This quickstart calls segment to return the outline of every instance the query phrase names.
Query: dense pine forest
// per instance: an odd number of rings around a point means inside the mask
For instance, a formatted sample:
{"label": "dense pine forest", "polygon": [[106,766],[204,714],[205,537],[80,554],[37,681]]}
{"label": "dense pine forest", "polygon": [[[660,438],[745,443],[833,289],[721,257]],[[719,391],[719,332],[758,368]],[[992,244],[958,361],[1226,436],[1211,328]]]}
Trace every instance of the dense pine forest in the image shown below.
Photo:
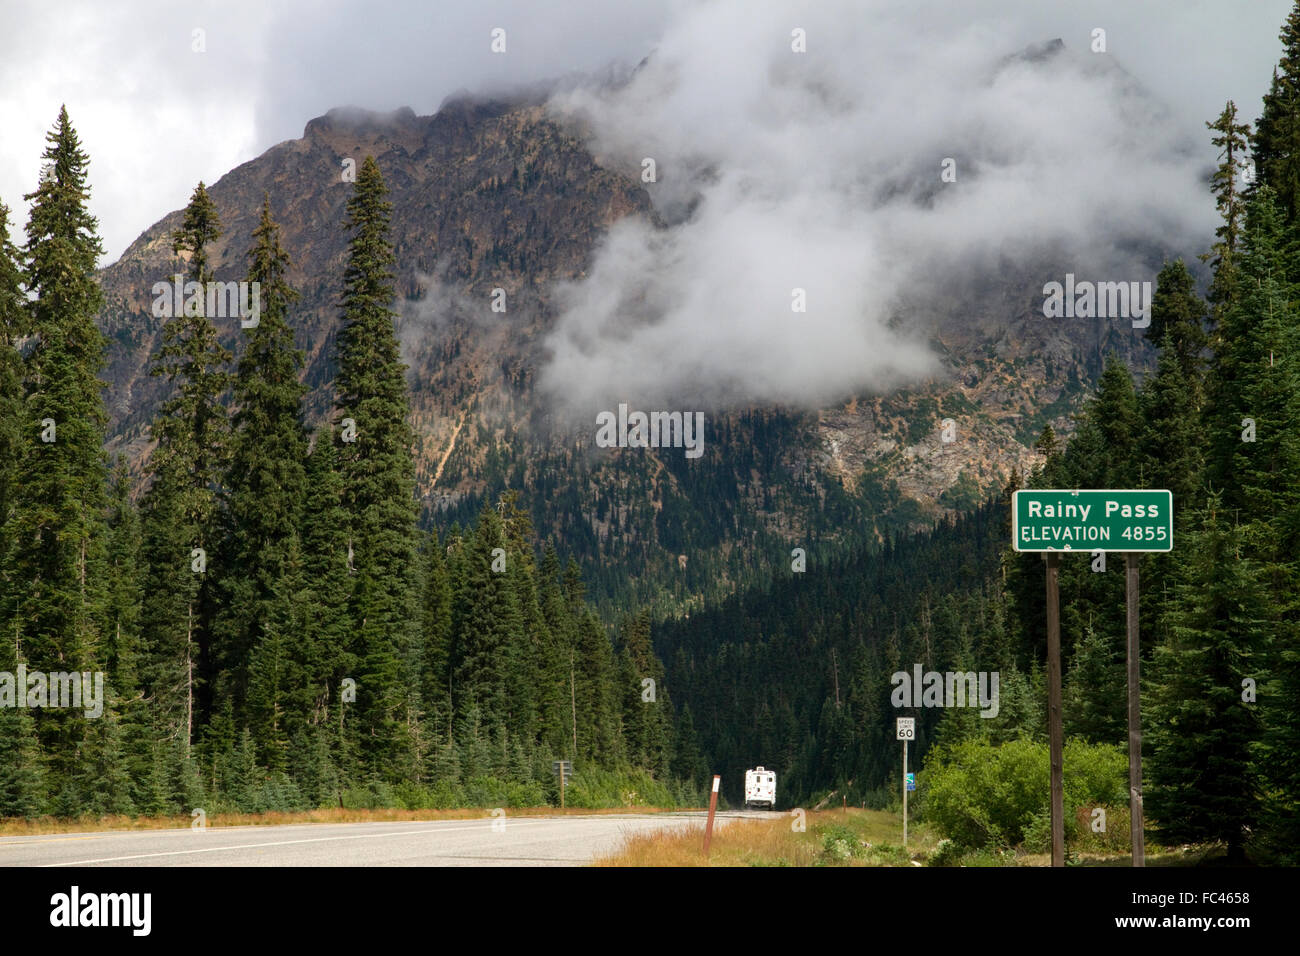
{"label": "dense pine forest", "polygon": [[[0,672],[106,674],[103,712],[5,702],[0,709],[0,815],[289,810],[320,806],[538,805],[557,798],[552,760],[569,759],[575,768],[571,803],[693,802],[706,775],[687,712],[678,719],[651,644],[649,616],[629,617],[612,640],[587,603],[577,565],[535,539],[529,519],[510,493],[442,536],[419,528],[405,375],[393,326],[393,251],[386,238],[391,208],[374,159],[360,166],[344,227],[350,235],[337,348],[337,415],[313,435],[304,427],[300,355],[294,348],[289,262],[267,197],[247,257],[247,283],[258,283],[259,303],[236,358],[220,344],[200,290],[168,324],[150,371],[167,379],[171,393],[151,428],[154,444],[145,494],[133,501],[124,465],[105,459],[101,399],[97,221],[86,212],[88,158],[64,109],[50,135],[23,248],[11,239],[7,208],[0,206],[0,618]],[[221,229],[215,206],[200,182],[172,239],[179,274],[202,290],[214,279],[206,251]]]}
{"label": "dense pine forest", "polygon": [[[953,770],[996,765],[1011,741],[1046,742],[1044,561],[1040,555],[1012,551],[1009,503],[1016,488],[1161,488],[1173,491],[1175,549],[1141,556],[1145,812],[1166,843],[1221,843],[1239,860],[1247,843],[1262,855],[1295,862],[1300,841],[1300,558],[1300,251],[1300,6],[1282,31],[1286,51],[1253,133],[1230,101],[1209,128],[1220,159],[1211,190],[1223,222],[1207,255],[1213,276],[1204,300],[1183,260],[1168,261],[1159,273],[1147,337],[1158,352],[1154,369],[1138,383],[1127,365],[1111,359],[1067,444],[1047,428],[1037,443],[1043,462],[1028,475],[1013,474],[1002,498],[924,534],[896,537],[882,550],[799,573],[655,632],[674,691],[690,705],[714,766],[730,780],[757,761],[778,769],[790,805],[825,797],[883,807],[898,798],[899,752],[893,717],[916,716],[919,754],[936,785],[929,795],[921,774],[921,808],[930,796],[949,824],[981,813],[950,812]],[[1112,747],[1108,785],[1088,791],[1095,803],[1126,804],[1125,590],[1123,556],[1084,552],[1064,558],[1060,574],[1066,734],[1071,743]],[[997,717],[981,717],[975,709],[892,707],[890,676],[919,664],[926,670],[1000,672],[1001,704]],[[972,830],[1016,843],[1026,835],[1026,819],[1000,830],[986,820]],[[1081,784],[1072,806],[1088,802]],[[1242,175],[1251,156],[1257,175]]]}

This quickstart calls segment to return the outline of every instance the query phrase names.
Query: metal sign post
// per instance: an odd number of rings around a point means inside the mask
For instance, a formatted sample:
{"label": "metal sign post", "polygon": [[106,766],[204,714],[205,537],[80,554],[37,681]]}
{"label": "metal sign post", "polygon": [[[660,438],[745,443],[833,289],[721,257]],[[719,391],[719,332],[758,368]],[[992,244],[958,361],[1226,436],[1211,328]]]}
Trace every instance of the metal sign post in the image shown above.
{"label": "metal sign post", "polygon": [[908,742],[915,737],[915,718],[907,718],[899,717],[896,726],[897,738],[903,742],[903,846],[906,847],[908,836],[908,792],[914,787],[912,775],[908,773],[907,767],[908,759]]}

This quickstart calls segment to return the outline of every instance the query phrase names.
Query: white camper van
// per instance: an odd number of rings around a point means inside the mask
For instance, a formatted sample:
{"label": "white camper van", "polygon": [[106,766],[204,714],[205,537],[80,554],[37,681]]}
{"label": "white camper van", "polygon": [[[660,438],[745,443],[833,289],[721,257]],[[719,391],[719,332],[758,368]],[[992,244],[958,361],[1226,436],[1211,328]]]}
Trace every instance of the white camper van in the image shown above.
{"label": "white camper van", "polygon": [[776,785],[775,780],[775,773],[760,766],[755,769],[746,771],[745,782],[745,809],[758,808],[774,810]]}

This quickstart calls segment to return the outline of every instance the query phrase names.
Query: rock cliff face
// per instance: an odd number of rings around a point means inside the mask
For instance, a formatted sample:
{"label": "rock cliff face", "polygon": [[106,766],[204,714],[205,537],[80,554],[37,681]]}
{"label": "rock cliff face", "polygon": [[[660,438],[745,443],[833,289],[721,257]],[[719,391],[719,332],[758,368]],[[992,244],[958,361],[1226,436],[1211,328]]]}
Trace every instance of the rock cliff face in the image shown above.
{"label": "rock cliff face", "polygon": [[[1042,315],[1042,282],[1065,273],[1052,262],[1012,263],[972,285],[926,293],[926,333],[943,370],[934,380],[887,395],[858,395],[819,411],[747,408],[711,418],[706,455],[692,463],[677,449],[596,449],[593,425],[578,430],[554,420],[534,395],[557,282],[582,278],[598,241],[613,222],[631,215],[659,224],[649,198],[631,172],[601,168],[577,131],[556,125],[540,100],[486,101],[451,99],[433,116],[337,109],[308,123],[302,138],[280,144],[209,185],[225,231],[212,254],[218,280],[240,279],[262,199],[267,194],[294,264],[290,279],[303,295],[292,317],[305,358],[311,422],[328,417],[343,257],[347,162],[375,155],[391,192],[401,335],[409,368],[420,488],[427,516],[441,524],[466,520],[504,488],[518,489],[540,530],[583,561],[595,597],[693,604],[718,596],[753,576],[788,569],[792,547],[823,553],[917,524],[972,502],[1033,461],[1030,444],[1046,422],[1063,429],[1109,349],[1142,362],[1140,339],[1124,320],[1046,320]],[[106,370],[111,452],[126,454],[137,475],[149,452],[149,425],[166,386],[147,374],[163,321],[151,316],[152,287],[182,269],[168,238],[181,219],[179,209],[150,228],[101,276],[107,303],[100,322],[111,342]],[[240,322],[231,318],[221,330],[224,344],[239,354]],[[505,290],[509,312],[491,311],[494,289]]]}

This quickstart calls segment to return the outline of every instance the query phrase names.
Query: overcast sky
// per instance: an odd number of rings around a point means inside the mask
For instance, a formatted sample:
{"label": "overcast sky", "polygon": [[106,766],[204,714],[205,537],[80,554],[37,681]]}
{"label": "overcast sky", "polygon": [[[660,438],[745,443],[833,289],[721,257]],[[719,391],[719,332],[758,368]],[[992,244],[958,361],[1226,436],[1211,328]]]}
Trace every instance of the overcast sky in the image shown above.
{"label": "overcast sky", "polygon": [[[1279,53],[1278,33],[1290,0],[818,0],[806,4],[781,0],[435,0],[289,0],[140,0],[124,3],[0,0],[0,200],[15,208],[19,240],[46,133],[64,102],[91,158],[92,203],[111,263],[142,230],[186,202],[197,180],[212,183],[338,105],[429,114],[457,90],[480,93],[650,60],[626,87],[572,87],[550,101],[556,117],[583,116],[600,160],[638,175],[644,156],[657,160],[659,181],[647,187],[670,230],[629,218],[613,226],[583,281],[559,288],[541,389],[582,418],[625,399],[646,407],[712,407],[774,402],[819,407],[861,387],[886,388],[934,373],[931,350],[889,320],[943,276],[986,277],[1051,247],[1102,281],[1151,280],[1132,252],[1141,247],[1191,260],[1212,242],[1216,216],[1205,178],[1215,159],[1204,126],[1231,97],[1253,121]],[[1059,36],[1068,51],[1048,68],[1004,64],[1006,55]],[[940,162],[954,157],[958,180],[940,185]],[[806,51],[791,49],[793,29],[806,30]],[[491,51],[496,28],[505,30],[505,53]],[[1096,29],[1105,30],[1105,53],[1091,50]],[[796,288],[806,296],[806,312],[792,308]]]}
{"label": "overcast sky", "polygon": [[[665,0],[431,0],[287,0],[0,0],[0,198],[25,222],[21,194],[34,189],[45,133],[65,102],[92,160],[92,210],[99,217],[109,262],[146,227],[184,203],[197,180],[210,182],[282,140],[299,136],[308,120],[339,104],[388,109],[406,105],[425,115],[456,89],[479,90],[600,67],[612,61],[636,62],[650,52],[689,6]],[[944,35],[976,21],[999,31],[1008,50],[1059,35],[1074,49],[1086,49],[1091,28],[1106,27],[1110,52],[1195,127],[1233,97],[1253,118],[1278,52],[1277,32],[1291,4],[1286,0],[951,0],[935,4],[917,0],[912,23]],[[754,1],[747,7],[782,14],[761,19],[799,24],[821,5]],[[890,20],[899,4],[859,1],[858,23]],[[507,54],[490,53],[490,30],[497,25],[507,30]],[[192,30],[206,30],[206,53],[192,53]],[[730,36],[723,33],[709,40],[725,58]],[[808,40],[811,57],[826,40],[814,32]]]}

